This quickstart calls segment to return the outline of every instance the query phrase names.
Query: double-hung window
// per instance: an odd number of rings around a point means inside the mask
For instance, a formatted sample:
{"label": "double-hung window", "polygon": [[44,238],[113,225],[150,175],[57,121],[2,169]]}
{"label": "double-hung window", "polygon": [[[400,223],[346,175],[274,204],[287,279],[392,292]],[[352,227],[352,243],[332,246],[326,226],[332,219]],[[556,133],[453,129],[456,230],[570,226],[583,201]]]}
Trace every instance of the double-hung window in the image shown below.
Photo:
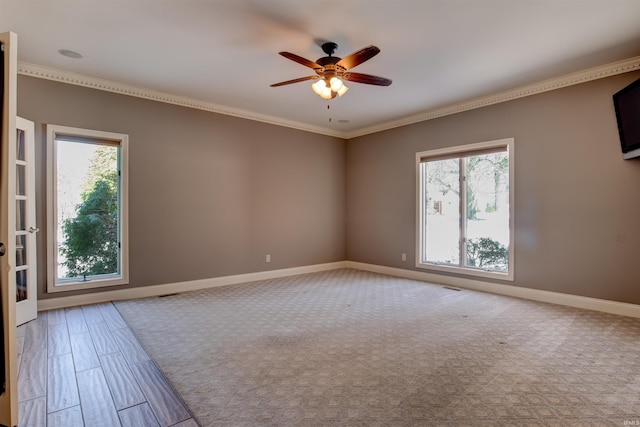
{"label": "double-hung window", "polygon": [[509,280],[513,280],[514,245],[513,220],[514,201],[513,194],[514,163],[513,159],[514,139],[501,140],[416,153],[417,197],[417,267]]}
{"label": "double-hung window", "polygon": [[47,146],[48,168],[47,188],[48,244],[48,292],[128,284],[128,176],[128,135],[53,125],[47,125]]}

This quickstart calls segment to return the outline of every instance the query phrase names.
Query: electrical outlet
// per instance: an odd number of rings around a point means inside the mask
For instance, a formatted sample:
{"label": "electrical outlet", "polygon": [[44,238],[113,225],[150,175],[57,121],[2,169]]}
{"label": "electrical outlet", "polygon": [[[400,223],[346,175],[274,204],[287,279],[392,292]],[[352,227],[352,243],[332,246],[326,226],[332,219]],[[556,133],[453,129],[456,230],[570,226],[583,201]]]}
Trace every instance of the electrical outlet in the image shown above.
{"label": "electrical outlet", "polygon": [[266,257],[266,261],[267,263],[271,262],[271,258],[270,254],[267,254]]}
{"label": "electrical outlet", "polygon": [[407,260],[406,253],[402,253],[402,261],[406,261]]}

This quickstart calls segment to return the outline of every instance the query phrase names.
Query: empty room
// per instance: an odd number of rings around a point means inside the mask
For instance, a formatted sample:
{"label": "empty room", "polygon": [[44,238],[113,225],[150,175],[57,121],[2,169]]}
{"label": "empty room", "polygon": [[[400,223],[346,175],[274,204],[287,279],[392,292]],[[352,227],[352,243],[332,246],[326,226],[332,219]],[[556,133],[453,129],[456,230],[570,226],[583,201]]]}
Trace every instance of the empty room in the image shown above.
{"label": "empty room", "polygon": [[640,224],[640,2],[633,0],[458,0],[240,0],[0,0],[0,41],[2,45],[2,144],[0,154],[0,281],[1,287],[0,426],[267,426],[640,425]]}

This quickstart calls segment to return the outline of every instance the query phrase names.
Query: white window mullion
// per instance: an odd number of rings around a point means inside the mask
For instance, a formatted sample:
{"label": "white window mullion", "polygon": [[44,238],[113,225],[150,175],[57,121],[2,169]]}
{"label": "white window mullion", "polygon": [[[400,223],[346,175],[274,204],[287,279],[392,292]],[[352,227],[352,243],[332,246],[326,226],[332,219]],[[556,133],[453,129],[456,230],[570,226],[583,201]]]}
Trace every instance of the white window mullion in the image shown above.
{"label": "white window mullion", "polygon": [[466,260],[466,238],[467,234],[466,232],[467,226],[466,222],[467,214],[467,170],[465,158],[461,157],[459,161],[460,163],[460,220],[459,253],[459,267],[465,266]]}
{"label": "white window mullion", "polygon": [[419,236],[420,236],[416,250],[416,263],[420,263],[424,262],[425,247],[426,241],[424,235],[426,227],[426,217],[424,212],[425,200],[425,180],[424,163],[417,162],[416,167],[416,186],[418,190],[416,205],[417,220],[416,223],[416,230]]}

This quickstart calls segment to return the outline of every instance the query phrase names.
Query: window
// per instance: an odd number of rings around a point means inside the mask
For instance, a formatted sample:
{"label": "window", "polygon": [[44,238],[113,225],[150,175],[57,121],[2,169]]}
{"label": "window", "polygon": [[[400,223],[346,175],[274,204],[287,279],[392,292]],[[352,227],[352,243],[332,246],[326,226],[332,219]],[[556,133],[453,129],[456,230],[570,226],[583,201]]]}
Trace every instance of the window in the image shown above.
{"label": "window", "polygon": [[52,292],[128,284],[128,217],[127,213],[128,187],[128,135],[51,125],[47,125],[48,194],[47,204],[48,226],[48,291]]}
{"label": "window", "polygon": [[417,227],[418,231],[416,267],[513,280],[513,178],[514,174],[513,149],[514,139],[502,140],[416,153],[417,173]]}

